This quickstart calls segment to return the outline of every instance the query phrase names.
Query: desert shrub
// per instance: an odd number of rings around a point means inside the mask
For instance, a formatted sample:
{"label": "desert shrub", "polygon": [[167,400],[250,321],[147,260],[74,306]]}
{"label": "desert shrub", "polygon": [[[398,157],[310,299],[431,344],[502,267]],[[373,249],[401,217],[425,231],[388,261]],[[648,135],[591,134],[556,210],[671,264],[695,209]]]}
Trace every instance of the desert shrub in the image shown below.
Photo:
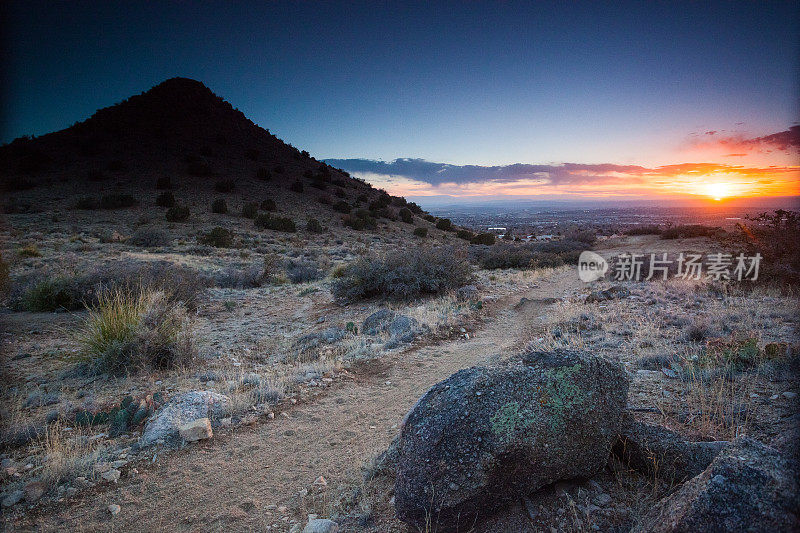
{"label": "desert shrub", "polygon": [[175,198],[173,193],[168,191],[158,195],[156,199],[156,205],[162,207],[173,207],[175,204]]}
{"label": "desert shrub", "polygon": [[477,262],[483,269],[534,268],[553,268],[569,264],[577,263],[580,252],[586,249],[586,244],[578,241],[554,241],[550,242],[523,244],[503,244],[490,247],[473,247],[470,251],[471,259]]}
{"label": "desert shrub", "polygon": [[64,310],[79,310],[97,304],[99,294],[105,289],[116,289],[130,291],[141,288],[163,291],[173,300],[182,302],[189,308],[195,308],[200,291],[211,285],[211,280],[195,270],[164,261],[144,262],[121,262],[117,261],[99,266],[92,271],[79,273],[67,272],[54,272],[48,269],[33,272],[16,281],[15,288],[11,295],[12,305],[15,309],[37,312],[48,312]]}
{"label": "desert shrub", "polygon": [[95,210],[99,208],[99,204],[95,198],[86,196],[87,197],[82,197],[77,200],[75,205],[76,209],[83,210]]}
{"label": "desert shrub", "polygon": [[624,234],[629,236],[646,235],[659,235],[663,232],[660,227],[656,225],[642,225],[640,226],[635,226],[628,228],[624,231]]}
{"label": "desert shrub", "polygon": [[161,190],[167,190],[172,189],[171,177],[167,176],[157,178],[156,183],[156,189]]}
{"label": "desert shrub", "polygon": [[418,227],[414,229],[413,233],[415,236],[423,238],[427,236],[428,232],[428,228],[424,227]]}
{"label": "desert shrub", "polygon": [[404,207],[399,210],[399,216],[402,221],[406,223],[413,223],[413,213],[408,208]]}
{"label": "desert shrub", "polygon": [[380,209],[388,207],[391,203],[391,196],[385,193],[381,193],[378,197],[369,204],[369,209],[372,211],[376,211]]}
{"label": "desert shrub", "polygon": [[707,226],[694,224],[696,225],[681,225],[668,228],[661,232],[661,238],[665,239],[692,238],[697,237],[707,237],[714,236],[719,229]]}
{"label": "desert shrub", "polygon": [[136,230],[132,236],[128,238],[127,243],[134,246],[147,247],[156,247],[169,245],[170,241],[168,233],[161,229],[155,228],[142,227]]}
{"label": "desert shrub", "polygon": [[253,219],[257,216],[259,207],[258,203],[252,202],[248,202],[243,205],[242,210],[242,214],[241,212],[242,217],[247,218]]}
{"label": "desert shrub", "polygon": [[230,179],[220,180],[215,183],[215,191],[222,193],[227,193],[232,192],[235,188],[235,184],[234,180]]}
{"label": "desert shrub", "polygon": [[293,283],[303,283],[318,280],[325,276],[315,261],[307,260],[287,260],[284,265],[284,269],[287,277]]}
{"label": "desert shrub", "polygon": [[762,213],[757,216],[747,218],[752,222],[737,225],[738,232],[731,237],[739,249],[743,248],[747,255],[752,257],[757,253],[762,255],[758,280],[762,282],[775,282],[796,285],[800,284],[800,240],[796,238],[800,231],[800,212],[779,209],[771,213]]}
{"label": "desert shrub", "polygon": [[413,212],[411,213],[419,214],[423,214],[424,212],[422,208],[417,204],[413,202],[407,202],[406,207],[407,207]]}
{"label": "desert shrub", "polygon": [[138,205],[138,200],[133,196],[129,194],[119,193],[113,193],[102,196],[99,205],[100,209],[115,209],[132,207]]}
{"label": "desert shrub", "polygon": [[453,248],[425,248],[390,253],[383,257],[362,257],[346,266],[341,277],[334,279],[331,286],[332,293],[338,299],[349,301],[380,296],[406,300],[430,294],[438,294],[467,284],[472,278],[471,268],[465,259]]}
{"label": "desert shrub", "polygon": [[306,230],[312,233],[323,233],[324,229],[320,222],[315,218],[309,218],[306,225]]}
{"label": "desert shrub", "polygon": [[707,320],[699,319],[695,319],[688,324],[685,332],[687,340],[693,342],[700,342],[711,336],[710,326]]}
{"label": "desert shrub", "polygon": [[569,241],[574,241],[586,244],[587,245],[591,245],[595,243],[597,239],[597,235],[595,231],[591,229],[572,228],[564,232],[564,240]]}
{"label": "desert shrub", "polygon": [[238,268],[230,266],[219,272],[214,275],[214,283],[217,287],[226,288],[244,289],[260,287],[267,278],[263,269],[258,264],[252,264],[242,268]]}
{"label": "desert shrub", "polygon": [[19,256],[24,257],[40,257],[41,253],[38,248],[36,244],[30,244],[19,248],[17,252]]}
{"label": "desert shrub", "polygon": [[290,191],[298,193],[302,193],[304,190],[304,186],[302,182],[300,181],[294,181],[289,187]]}
{"label": "desert shrub", "polygon": [[334,203],[333,202],[332,198],[328,195],[320,195],[317,199],[316,198],[317,202],[323,205],[331,205]]}
{"label": "desert shrub", "polygon": [[2,259],[2,253],[0,253],[0,294],[5,294],[9,290],[10,284],[10,268],[8,263]]}
{"label": "desert shrub", "polygon": [[227,229],[220,227],[215,227],[211,230],[203,234],[198,238],[198,242],[201,244],[207,245],[219,248],[228,248],[232,246],[233,242],[233,234]]}
{"label": "desert shrub", "polygon": [[338,212],[346,214],[351,212],[351,207],[349,203],[343,200],[337,202],[333,205],[333,209]]}
{"label": "desert shrub", "polygon": [[268,229],[286,232],[296,232],[296,226],[292,219],[287,217],[274,217],[268,214],[259,214],[255,219],[255,224],[258,229]]}
{"label": "desert shrub", "polygon": [[267,168],[261,167],[256,172],[256,178],[262,181],[268,181],[272,179],[271,173]]}
{"label": "desert shrub", "polygon": [[353,213],[342,217],[342,222],[344,226],[360,231],[366,229],[375,229],[376,224],[369,211],[360,209]]}
{"label": "desert shrub", "polygon": [[427,214],[423,216],[423,219],[429,222],[434,223],[436,222],[436,217],[432,216],[434,215]]}
{"label": "desert shrub", "polygon": [[217,198],[212,201],[211,208],[212,213],[223,214],[227,213],[227,205],[225,199],[221,198]]}
{"label": "desert shrub", "polygon": [[177,206],[177,205],[168,209],[166,213],[166,220],[170,222],[183,222],[187,220],[190,215],[190,211],[188,207],[184,206]]}
{"label": "desert shrub", "polygon": [[473,232],[466,229],[461,229],[457,231],[456,235],[457,237],[468,241],[472,239],[475,235]]}
{"label": "desert shrub", "polygon": [[438,220],[436,224],[436,228],[442,230],[446,231],[450,231],[452,228],[452,223],[449,219],[445,218],[441,218],[443,219]]}
{"label": "desert shrub", "polygon": [[495,243],[496,237],[493,233],[481,233],[474,236],[470,239],[470,244],[487,245],[492,245]]}
{"label": "desert shrub", "polygon": [[127,374],[142,369],[167,369],[190,361],[195,353],[193,341],[186,312],[163,292],[143,289],[135,292],[116,290],[103,291],[99,296],[97,304],[90,309],[89,315],[78,335],[84,357],[95,363],[98,370],[114,374]]}
{"label": "desert shrub", "polygon": [[260,151],[258,149],[254,149],[250,148],[252,149],[247,149],[245,152],[245,157],[250,160],[252,161],[256,161],[259,159],[260,155]]}
{"label": "desert shrub", "polygon": [[260,205],[260,209],[264,211],[269,211],[269,212],[277,210],[277,206],[275,201],[271,199],[267,199],[262,201]]}

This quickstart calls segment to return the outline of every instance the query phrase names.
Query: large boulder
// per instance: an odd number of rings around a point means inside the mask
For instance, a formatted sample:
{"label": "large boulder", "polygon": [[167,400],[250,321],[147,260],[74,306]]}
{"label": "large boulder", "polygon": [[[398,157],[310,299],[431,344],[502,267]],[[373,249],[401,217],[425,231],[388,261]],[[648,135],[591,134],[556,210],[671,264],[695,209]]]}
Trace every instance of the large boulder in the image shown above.
{"label": "large boulder", "polygon": [[620,428],[626,406],[628,383],[619,364],[583,353],[568,351],[530,352],[500,367],[475,367],[459,371],[427,391],[406,417],[397,446],[397,475],[395,485],[395,507],[398,518],[418,528],[424,528],[426,522],[438,524],[439,530],[462,528],[506,503],[559,480],[593,475],[602,469]]}
{"label": "large boulder", "polygon": [[630,420],[624,426],[620,438],[613,447],[614,454],[630,467],[644,473],[651,478],[658,478],[671,484],[681,483],[696,476],[705,470],[728,441],[704,442],[694,442],[688,441],[680,435],[661,426]]}
{"label": "large boulder", "polygon": [[166,441],[179,438],[181,426],[199,419],[207,418],[214,419],[221,418],[229,406],[230,400],[227,396],[210,391],[197,391],[193,390],[173,397],[158,411],[150,419],[147,423],[138,444],[140,448],[149,446],[160,440]]}
{"label": "large boulder", "polygon": [[786,532],[800,530],[800,503],[798,499],[797,464],[776,450],[747,437],[741,437],[724,448],[705,471],[687,482],[677,491],[663,500],[641,519],[631,532],[652,533],[757,531]]}

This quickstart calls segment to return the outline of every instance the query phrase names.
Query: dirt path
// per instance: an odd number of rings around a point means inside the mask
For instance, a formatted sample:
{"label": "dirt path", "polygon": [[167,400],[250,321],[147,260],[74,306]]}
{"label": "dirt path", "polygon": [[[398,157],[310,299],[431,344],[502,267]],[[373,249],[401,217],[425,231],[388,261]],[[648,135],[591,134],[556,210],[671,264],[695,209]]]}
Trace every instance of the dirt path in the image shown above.
{"label": "dirt path", "polygon": [[[549,277],[538,280],[535,287],[496,303],[498,309],[469,340],[459,339],[409,350],[386,357],[376,371],[355,374],[355,378],[337,385],[311,403],[294,406],[288,413],[290,418],[279,416],[274,420],[237,430],[208,442],[159,458],[156,464],[142,469],[134,479],[125,480],[112,490],[91,491],[64,507],[30,517],[27,526],[40,531],[71,530],[86,531],[215,531],[225,529],[239,531],[286,531],[291,525],[282,519],[286,514],[277,509],[321,475],[329,482],[328,493],[336,493],[336,487],[351,484],[359,478],[362,463],[384,449],[397,433],[397,428],[405,414],[429,387],[460,369],[484,362],[496,355],[508,355],[519,348],[521,326],[525,316],[535,315],[548,304],[534,300],[560,296],[579,285],[575,272],[570,269],[557,271]],[[522,296],[535,301],[526,306],[524,315],[513,308]],[[122,512],[112,520],[106,508],[111,503],[121,504]]]}

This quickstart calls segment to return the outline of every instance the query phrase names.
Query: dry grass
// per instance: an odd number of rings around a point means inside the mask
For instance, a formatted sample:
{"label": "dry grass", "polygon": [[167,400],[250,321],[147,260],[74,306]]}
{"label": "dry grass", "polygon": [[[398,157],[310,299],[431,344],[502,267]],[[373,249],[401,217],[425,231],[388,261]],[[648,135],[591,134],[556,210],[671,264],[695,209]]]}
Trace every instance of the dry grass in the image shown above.
{"label": "dry grass", "polygon": [[94,467],[101,459],[105,451],[105,447],[101,439],[92,440],[89,435],[75,429],[68,431],[58,422],[48,427],[43,439],[38,444],[43,461],[36,472],[41,481],[52,487],[81,476],[91,479],[95,474]]}

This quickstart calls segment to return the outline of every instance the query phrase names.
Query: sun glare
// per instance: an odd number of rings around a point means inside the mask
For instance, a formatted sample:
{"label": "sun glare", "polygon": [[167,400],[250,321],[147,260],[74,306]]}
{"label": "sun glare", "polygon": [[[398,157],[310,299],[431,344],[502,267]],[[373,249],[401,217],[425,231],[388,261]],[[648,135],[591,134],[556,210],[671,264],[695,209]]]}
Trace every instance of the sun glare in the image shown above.
{"label": "sun glare", "polygon": [[707,194],[716,201],[720,201],[724,198],[730,196],[732,192],[730,184],[724,183],[714,183],[707,185],[706,190]]}

